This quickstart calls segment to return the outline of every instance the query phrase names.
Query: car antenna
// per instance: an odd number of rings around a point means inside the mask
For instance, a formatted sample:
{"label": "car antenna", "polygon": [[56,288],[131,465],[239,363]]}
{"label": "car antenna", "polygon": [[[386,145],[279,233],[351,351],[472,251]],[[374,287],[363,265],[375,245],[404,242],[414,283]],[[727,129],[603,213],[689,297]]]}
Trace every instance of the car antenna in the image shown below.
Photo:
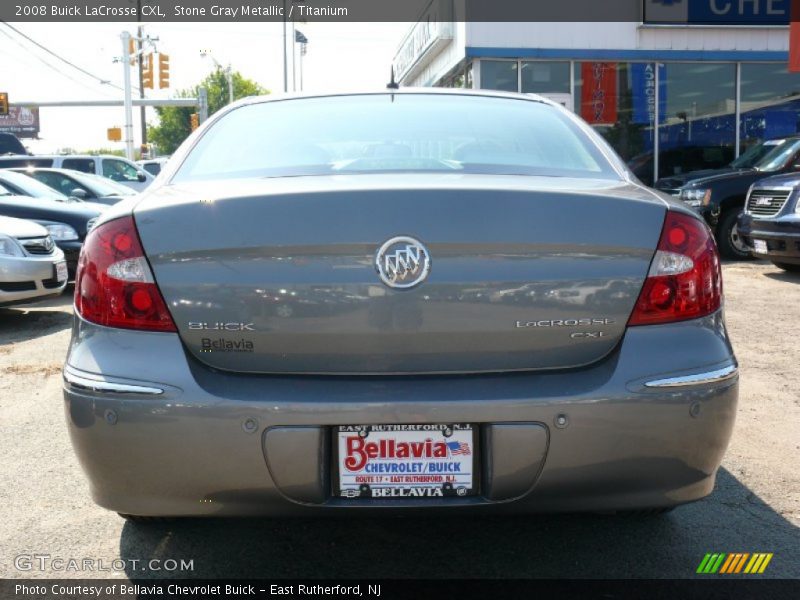
{"label": "car antenna", "polygon": [[393,66],[392,66],[390,70],[390,82],[386,85],[387,89],[399,89],[399,85],[395,80],[395,74]]}

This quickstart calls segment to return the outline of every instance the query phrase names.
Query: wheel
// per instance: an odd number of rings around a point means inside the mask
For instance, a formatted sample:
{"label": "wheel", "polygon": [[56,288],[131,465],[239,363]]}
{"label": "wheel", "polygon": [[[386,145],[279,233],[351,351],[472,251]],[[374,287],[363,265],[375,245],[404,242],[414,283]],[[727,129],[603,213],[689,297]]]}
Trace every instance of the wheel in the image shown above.
{"label": "wheel", "polygon": [[127,521],[138,524],[152,524],[165,523],[174,520],[168,517],[149,516],[133,515],[121,513],[118,513],[118,515]]}
{"label": "wheel", "polygon": [[773,261],[773,264],[779,268],[792,273],[800,273],[800,264],[794,264],[778,262]]}
{"label": "wheel", "polygon": [[739,234],[737,224],[738,218],[742,211],[739,207],[725,211],[721,217],[717,229],[717,240],[720,253],[723,258],[738,260],[749,260],[753,258],[748,247],[744,242],[743,238]]}

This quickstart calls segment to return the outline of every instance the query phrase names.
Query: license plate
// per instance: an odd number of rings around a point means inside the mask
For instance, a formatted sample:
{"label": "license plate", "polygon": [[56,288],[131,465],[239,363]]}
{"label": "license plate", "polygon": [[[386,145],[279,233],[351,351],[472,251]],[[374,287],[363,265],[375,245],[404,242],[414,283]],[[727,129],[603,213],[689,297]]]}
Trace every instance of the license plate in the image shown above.
{"label": "license plate", "polygon": [[67,280],[68,276],[68,270],[66,262],[61,261],[55,264],[56,275],[56,279],[59,283]]}
{"label": "license plate", "polygon": [[768,250],[767,246],[767,242],[763,240],[753,240],[755,253],[762,254],[767,254]]}
{"label": "license plate", "polygon": [[434,498],[452,496],[462,497],[476,494],[475,477],[476,454],[474,428],[469,424],[420,425],[367,425],[337,426],[337,462],[338,475],[335,492],[342,498]]}

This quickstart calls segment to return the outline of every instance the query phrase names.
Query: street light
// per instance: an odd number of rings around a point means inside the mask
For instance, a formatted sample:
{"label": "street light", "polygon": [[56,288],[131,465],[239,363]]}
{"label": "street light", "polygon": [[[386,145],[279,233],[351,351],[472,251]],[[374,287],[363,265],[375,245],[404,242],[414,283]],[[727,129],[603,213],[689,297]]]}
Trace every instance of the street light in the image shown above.
{"label": "street light", "polygon": [[[294,42],[300,44],[300,56],[299,60],[300,72],[300,91],[303,91],[303,58],[307,53],[308,38],[299,30],[295,29],[295,36]],[[294,58],[294,51],[293,56]]]}
{"label": "street light", "polygon": [[228,63],[227,67],[223,67],[216,59],[213,55],[210,50],[200,50],[200,56],[204,58],[209,56],[217,68],[224,71],[226,75],[228,89],[229,103],[234,102],[233,88],[231,64]]}

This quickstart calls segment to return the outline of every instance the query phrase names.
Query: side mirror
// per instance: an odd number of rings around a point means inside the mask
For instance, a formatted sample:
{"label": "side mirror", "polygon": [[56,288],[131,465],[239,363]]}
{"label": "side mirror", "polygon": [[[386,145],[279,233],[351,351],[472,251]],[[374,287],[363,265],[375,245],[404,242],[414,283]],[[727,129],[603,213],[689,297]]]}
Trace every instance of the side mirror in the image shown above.
{"label": "side mirror", "polygon": [[147,181],[147,175],[142,171],[138,171],[137,174],[137,178],[138,182],[143,183]]}
{"label": "side mirror", "polygon": [[85,200],[88,196],[87,192],[83,189],[79,188],[75,188],[70,193],[71,197],[77,198],[81,200]]}

